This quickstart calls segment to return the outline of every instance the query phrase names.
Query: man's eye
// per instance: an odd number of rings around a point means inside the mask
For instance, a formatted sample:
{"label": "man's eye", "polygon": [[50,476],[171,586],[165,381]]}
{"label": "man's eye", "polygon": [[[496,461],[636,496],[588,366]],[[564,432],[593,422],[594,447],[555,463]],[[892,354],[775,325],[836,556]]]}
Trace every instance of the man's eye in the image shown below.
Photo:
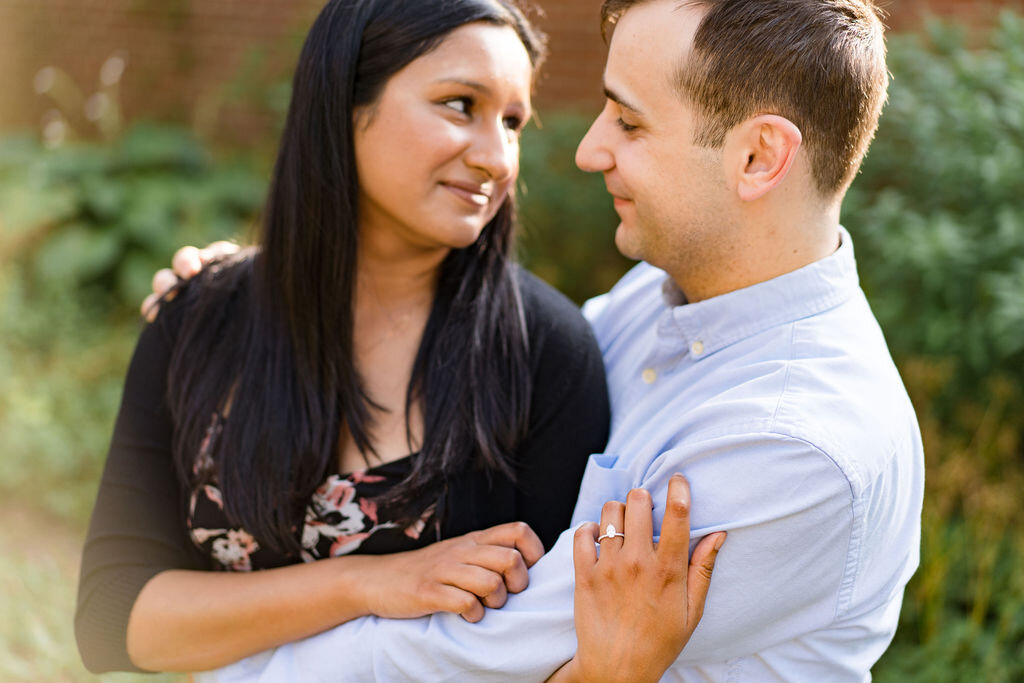
{"label": "man's eye", "polygon": [[463,114],[468,114],[470,111],[472,106],[472,102],[471,98],[465,97],[460,97],[447,100],[442,103],[443,105]]}
{"label": "man's eye", "polygon": [[616,119],[616,124],[625,132],[631,132],[637,130],[638,126],[628,124],[621,118]]}

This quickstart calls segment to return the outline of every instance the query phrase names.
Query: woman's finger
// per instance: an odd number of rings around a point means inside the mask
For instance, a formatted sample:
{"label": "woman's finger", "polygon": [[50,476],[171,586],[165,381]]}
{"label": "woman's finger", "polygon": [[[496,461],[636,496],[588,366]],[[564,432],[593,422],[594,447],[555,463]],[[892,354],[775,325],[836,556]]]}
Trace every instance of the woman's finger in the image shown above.
{"label": "woman's finger", "polygon": [[528,567],[532,566],[544,553],[543,545],[536,533],[524,522],[510,522],[469,534],[475,542],[482,545],[498,545],[513,548],[519,551]]}
{"label": "woman's finger", "polygon": [[495,589],[491,592],[479,598],[486,608],[497,609],[503,607],[507,601],[508,595],[508,590],[505,581],[503,580],[497,583]]}
{"label": "woman's finger", "polygon": [[687,578],[687,613],[688,623],[696,625],[702,617],[706,598],[718,553],[727,536],[726,532],[718,532],[704,537],[698,544],[691,558]]}
{"label": "woman's finger", "polygon": [[642,553],[649,553],[653,547],[652,501],[649,492],[643,489],[632,489],[628,494],[624,514],[624,521],[623,530],[625,534],[624,543],[624,548]]}
{"label": "woman's finger", "polygon": [[515,593],[521,592],[528,586],[529,580],[528,569],[520,552],[514,549],[503,546],[487,545],[477,545],[467,549],[465,555],[460,559],[463,563],[477,565],[502,576],[508,592]]}
{"label": "woman's finger", "polygon": [[687,566],[690,534],[690,505],[691,501],[689,483],[683,475],[675,473],[669,481],[665,512],[657,552],[663,567],[681,569]]}
{"label": "woman's finger", "polygon": [[436,591],[437,609],[431,611],[443,611],[458,614],[471,623],[475,623],[481,620],[484,614],[484,608],[477,596],[472,593],[450,585],[437,585],[434,590]]}
{"label": "woman's finger", "polygon": [[480,598],[484,599],[494,594],[500,595],[505,592],[504,578],[501,574],[473,564],[454,564],[445,569],[443,576],[440,580],[449,585],[471,593]]}
{"label": "woman's finger", "polygon": [[601,520],[599,524],[599,544],[602,554],[609,552],[616,552],[622,548],[624,539],[624,526],[625,504],[619,501],[607,501],[602,508]]}
{"label": "woman's finger", "polygon": [[589,522],[580,526],[574,534],[574,549],[573,558],[576,581],[579,585],[597,561],[596,540],[599,534],[599,525],[594,522]]}

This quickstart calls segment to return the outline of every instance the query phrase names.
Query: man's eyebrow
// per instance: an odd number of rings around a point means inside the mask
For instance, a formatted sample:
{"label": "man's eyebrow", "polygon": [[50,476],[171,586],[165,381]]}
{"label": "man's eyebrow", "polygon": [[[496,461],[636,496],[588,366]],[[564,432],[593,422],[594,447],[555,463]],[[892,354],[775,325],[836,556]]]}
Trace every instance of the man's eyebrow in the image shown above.
{"label": "man's eyebrow", "polygon": [[605,85],[604,89],[604,93],[607,98],[622,107],[640,115],[643,114],[642,110],[630,103],[620,95],[615,92],[609,87]]}
{"label": "man's eyebrow", "polygon": [[485,95],[490,95],[491,91],[487,86],[481,83],[471,80],[452,77],[454,78],[444,78],[437,81],[439,83],[452,83],[466,86]]}

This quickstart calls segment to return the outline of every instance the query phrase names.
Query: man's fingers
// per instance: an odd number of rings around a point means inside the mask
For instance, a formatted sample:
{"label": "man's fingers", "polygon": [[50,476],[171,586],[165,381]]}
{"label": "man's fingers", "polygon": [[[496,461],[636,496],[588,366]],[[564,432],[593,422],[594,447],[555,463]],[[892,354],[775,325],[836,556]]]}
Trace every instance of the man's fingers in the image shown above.
{"label": "man's fingers", "polygon": [[171,269],[165,268],[157,271],[154,275],[151,285],[153,293],[159,296],[164,296],[170,290],[178,284],[179,280]]}
{"label": "man's fingers", "polygon": [[624,515],[624,546],[628,549],[635,549],[642,552],[650,552],[653,546],[652,503],[650,493],[643,489],[634,489],[628,492]]}
{"label": "man's fingers", "polygon": [[147,296],[143,301],[140,308],[140,311],[142,315],[147,321],[151,323],[156,319],[159,308],[160,296],[154,293]]}
{"label": "man's fingers", "polygon": [[186,246],[178,250],[174,255],[172,259],[172,266],[174,274],[181,279],[189,279],[200,272],[203,263],[200,255],[200,251],[194,246]]}
{"label": "man's fingers", "polygon": [[683,475],[675,474],[670,478],[666,499],[666,506],[658,547],[658,555],[664,566],[685,567],[689,550],[690,528],[690,508],[691,500],[689,484]]}
{"label": "man's fingers", "polygon": [[227,241],[217,241],[201,249],[191,246],[182,247],[174,255],[172,259],[172,270],[180,279],[189,279],[199,273],[203,266],[212,261],[232,255],[240,251],[241,246]]}
{"label": "man's fingers", "polygon": [[240,246],[232,242],[222,240],[213,243],[200,250],[200,257],[204,265],[212,260],[221,258],[235,254],[240,250]]}
{"label": "man's fingers", "polygon": [[718,553],[726,537],[726,532],[718,532],[704,537],[698,544],[694,551],[690,561],[687,578],[687,607],[688,623],[695,626],[702,617],[705,603]]}

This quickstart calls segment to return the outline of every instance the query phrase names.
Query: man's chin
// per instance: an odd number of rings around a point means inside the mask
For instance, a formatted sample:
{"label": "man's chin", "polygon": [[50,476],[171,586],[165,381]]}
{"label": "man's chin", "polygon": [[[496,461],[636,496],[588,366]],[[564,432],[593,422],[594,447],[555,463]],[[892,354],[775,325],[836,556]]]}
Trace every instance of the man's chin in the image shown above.
{"label": "man's chin", "polygon": [[617,249],[624,257],[634,260],[644,260],[643,256],[643,252],[638,243],[633,232],[633,228],[628,227],[623,221],[619,225],[616,229],[614,242]]}

